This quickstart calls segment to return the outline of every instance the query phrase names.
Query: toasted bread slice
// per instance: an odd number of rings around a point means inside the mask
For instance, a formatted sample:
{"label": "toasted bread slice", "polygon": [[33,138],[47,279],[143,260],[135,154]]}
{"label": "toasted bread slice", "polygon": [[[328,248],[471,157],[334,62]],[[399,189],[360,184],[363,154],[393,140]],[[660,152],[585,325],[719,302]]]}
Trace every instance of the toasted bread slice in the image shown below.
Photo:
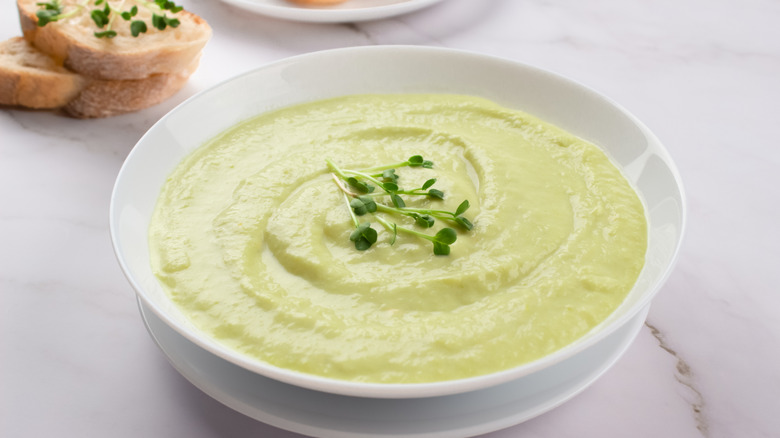
{"label": "toasted bread slice", "polygon": [[180,90],[197,67],[199,62],[199,56],[183,71],[173,74],[156,74],[144,79],[120,80],[90,80],[77,97],[64,106],[65,112],[74,117],[81,118],[90,118],[107,117],[140,110],[157,104],[167,99]]}
{"label": "toasted bread slice", "polygon": [[20,36],[0,43],[0,104],[25,106],[30,108],[45,109],[61,108],[71,116],[82,118],[106,117],[143,109],[159,103],[176,93],[185,83],[198,66],[199,55],[183,71],[172,74],[156,74],[143,79],[121,80],[92,79],[72,72],[57,64],[55,60],[36,49]]}
{"label": "toasted bread slice", "polygon": [[[175,28],[168,27],[162,32],[151,25],[152,11],[138,3],[138,15],[134,18],[148,23],[147,32],[135,37],[131,35],[129,23],[118,16],[113,17],[112,28],[118,35],[112,38],[97,38],[93,32],[106,29],[99,29],[90,17],[90,10],[98,8],[93,6],[84,7],[76,0],[61,0],[65,12],[75,12],[72,16],[39,27],[36,13],[43,8],[37,4],[41,0],[17,0],[21,25],[26,39],[41,51],[64,63],[69,69],[84,76],[101,79],[141,79],[157,74],[178,74],[188,68],[198,56],[211,35],[211,28],[201,17],[183,10],[177,13],[165,12],[168,17],[179,19],[180,25]],[[123,7],[127,9],[136,2],[126,0]]]}
{"label": "toasted bread slice", "polygon": [[0,43],[0,104],[22,106],[41,109],[62,107],[75,98],[86,85],[86,80],[79,75],[69,71],[57,63],[54,59],[35,49],[19,36]]}

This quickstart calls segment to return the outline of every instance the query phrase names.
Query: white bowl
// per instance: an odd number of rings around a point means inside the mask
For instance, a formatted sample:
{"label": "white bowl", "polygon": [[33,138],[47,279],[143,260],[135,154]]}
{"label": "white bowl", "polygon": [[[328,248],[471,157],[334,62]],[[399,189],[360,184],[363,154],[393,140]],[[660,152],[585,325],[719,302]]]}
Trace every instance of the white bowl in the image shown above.
{"label": "white bowl", "polygon": [[[225,360],[267,377],[306,388],[345,395],[381,398],[410,398],[460,393],[488,387],[526,376],[566,359],[592,346],[623,325],[649,304],[669,274],[681,243],[685,220],[684,196],[679,176],[667,152],[656,138],[640,121],[614,102],[582,85],[552,73],[509,60],[460,51],[425,47],[380,46],[342,49],[307,54],[280,61],[241,75],[196,95],[167,114],[144,135],[128,156],[116,180],[110,208],[110,230],[115,251],[122,269],[143,303],[168,325],[194,343]],[[365,93],[436,93],[442,92],[480,96],[540,117],[602,147],[621,167],[644,201],[649,222],[649,237],[646,264],[635,286],[620,307],[605,321],[581,339],[552,354],[530,363],[498,373],[452,381],[412,384],[379,384],[351,382],[320,377],[275,367],[237,353],[205,335],[192,325],[168,297],[151,271],[147,235],[150,217],[163,184],[171,171],[186,155],[212,137],[241,121],[265,112],[294,104],[343,95]]]}

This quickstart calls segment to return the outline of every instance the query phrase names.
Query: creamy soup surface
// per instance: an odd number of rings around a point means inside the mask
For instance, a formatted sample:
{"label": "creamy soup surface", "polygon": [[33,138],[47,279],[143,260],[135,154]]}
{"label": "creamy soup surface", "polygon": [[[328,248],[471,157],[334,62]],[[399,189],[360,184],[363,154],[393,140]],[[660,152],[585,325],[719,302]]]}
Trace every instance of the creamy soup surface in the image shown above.
{"label": "creamy soup surface", "polygon": [[[316,375],[353,381],[397,383],[429,382],[476,376],[514,367],[550,354],[580,338],[610,315],[627,296],[643,267],[647,242],[647,223],[641,199],[610,159],[597,147],[532,116],[482,99],[455,95],[400,95],[353,95],[289,107],[242,122],[194,151],[170,174],[156,206],[149,233],[152,268],[171,298],[199,329],[230,348],[269,364]],[[453,211],[466,199],[471,208],[464,214],[475,226],[469,231],[438,220],[432,229],[419,228],[412,218],[382,215],[396,224],[430,234],[447,225],[459,232],[448,256],[434,255],[430,241],[399,232],[396,240],[369,215],[359,218],[373,223],[379,238],[370,249],[359,252],[348,238],[355,228],[343,195],[328,171],[326,159],[351,170],[398,162],[418,154],[435,163],[433,168],[409,167],[397,169],[401,188],[416,188],[432,177],[446,198],[406,197],[407,206]]]}

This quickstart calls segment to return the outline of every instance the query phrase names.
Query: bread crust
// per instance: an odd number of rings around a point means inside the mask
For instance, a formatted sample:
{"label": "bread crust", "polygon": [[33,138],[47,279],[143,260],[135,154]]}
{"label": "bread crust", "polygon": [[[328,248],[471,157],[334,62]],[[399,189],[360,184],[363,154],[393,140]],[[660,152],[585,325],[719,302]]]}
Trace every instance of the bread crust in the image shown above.
{"label": "bread crust", "polygon": [[90,80],[79,95],[62,108],[68,115],[78,118],[93,118],[108,117],[140,110],[158,104],[167,99],[180,90],[197,67],[199,62],[199,57],[187,69],[174,74],[156,74],[144,79],[126,80]]}
{"label": "bread crust", "polygon": [[[178,74],[183,71],[196,59],[211,36],[211,28],[201,17],[184,10],[168,15],[179,19],[181,23],[178,27],[160,31],[149,25],[147,32],[135,38],[129,34],[129,26],[119,18],[116,24],[117,37],[111,38],[98,38],[93,35],[97,28],[89,17],[88,10],[71,18],[49,23],[42,27],[38,26],[36,12],[40,9],[35,0],[16,0],[24,38],[41,51],[62,62],[67,68],[84,76],[100,79],[125,80],[146,78],[156,74]],[[75,8],[76,0],[61,0],[66,7]],[[139,19],[152,14],[139,7]]]}
{"label": "bread crust", "polygon": [[87,81],[79,75],[71,72],[56,63],[56,61],[34,49],[22,37],[15,37],[0,43],[0,104],[9,105],[18,105],[38,109],[49,109],[62,107],[79,95],[85,86]]}
{"label": "bread crust", "polygon": [[197,68],[200,59],[199,55],[182,71],[171,74],[167,73],[157,74],[141,79],[116,80],[94,79],[71,72],[57,63],[54,59],[36,49],[21,37],[16,37],[0,43],[0,104],[21,106],[37,109],[63,109],[66,114],[79,118],[90,118],[107,117],[140,110],[157,104],[178,92]]}

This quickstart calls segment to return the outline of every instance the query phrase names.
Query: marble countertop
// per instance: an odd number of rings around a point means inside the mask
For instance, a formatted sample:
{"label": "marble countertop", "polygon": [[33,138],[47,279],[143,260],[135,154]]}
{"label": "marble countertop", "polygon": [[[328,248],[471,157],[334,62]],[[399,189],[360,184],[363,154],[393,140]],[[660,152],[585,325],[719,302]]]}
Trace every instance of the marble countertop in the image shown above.
{"label": "marble countertop", "polygon": [[[180,93],[157,107],[109,119],[77,120],[46,112],[0,107],[0,437],[83,436],[142,437],[293,437],[298,435],[257,422],[224,406],[195,388],[172,368],[146,332],[131,289],[114,259],[108,232],[108,205],[113,182],[125,157],[144,132],[170,109],[196,92],[265,63],[301,53],[348,46],[390,44],[428,45],[470,50],[525,62],[568,76],[615,99],[644,121],[666,145],[683,175],[688,197],[689,223],[677,267],[653,303],[647,322],[625,356],[592,386],[566,404],[522,424],[486,435],[490,437],[780,437],[780,261],[779,204],[780,132],[780,3],[774,0],[592,0],[448,0],[405,16],[354,24],[303,24],[252,15],[215,0],[182,1],[183,5],[207,19],[215,30],[199,69]],[[0,38],[5,39],[20,34],[13,1],[0,3]]]}

